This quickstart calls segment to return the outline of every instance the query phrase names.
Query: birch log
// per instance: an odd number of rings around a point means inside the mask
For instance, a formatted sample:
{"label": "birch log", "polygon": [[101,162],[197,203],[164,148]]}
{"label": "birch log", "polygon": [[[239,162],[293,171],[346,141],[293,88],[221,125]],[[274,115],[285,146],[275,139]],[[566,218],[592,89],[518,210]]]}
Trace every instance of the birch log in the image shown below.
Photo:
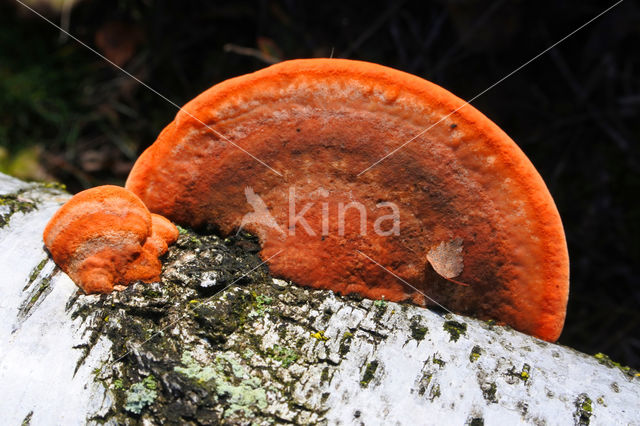
{"label": "birch log", "polygon": [[339,296],[327,291],[310,290],[271,277],[256,253],[259,247],[256,238],[247,234],[225,238],[182,230],[180,239],[165,258],[162,283],[132,285],[120,293],[86,296],[50,261],[41,241],[42,230],[53,213],[68,197],[62,190],[46,185],[28,184],[0,174],[0,414],[3,425],[87,424],[366,424],[471,424],[640,424],[640,378],[636,371],[619,368],[604,356],[593,357],[479,320],[401,304]]}

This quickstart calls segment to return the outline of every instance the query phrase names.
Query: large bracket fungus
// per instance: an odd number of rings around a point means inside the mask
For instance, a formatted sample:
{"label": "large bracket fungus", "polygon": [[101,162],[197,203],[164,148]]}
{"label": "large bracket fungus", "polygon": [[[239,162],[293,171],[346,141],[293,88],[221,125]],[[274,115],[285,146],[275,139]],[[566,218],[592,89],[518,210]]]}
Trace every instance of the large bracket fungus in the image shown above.
{"label": "large bracket fungus", "polygon": [[568,254],[560,217],[546,186],[529,160],[509,137],[481,113],[447,91],[423,79],[378,65],[348,60],[314,59],[289,61],[218,84],[189,102],[137,161],[125,185],[140,197],[151,211],[196,228],[211,224],[227,235],[242,227],[260,235],[263,259],[267,259],[272,273],[304,285],[396,301],[411,298],[415,303],[438,303],[455,311],[503,321],[524,332],[552,341],[557,339],[563,326],[568,292]]}
{"label": "large bracket fungus", "polygon": [[216,85],[189,102],[137,161],[125,185],[142,199],[151,211],[196,228],[209,225],[228,235],[241,227],[260,236],[263,259],[267,259],[273,274],[304,285],[395,301],[408,299],[427,305],[435,302],[457,312],[504,321],[519,330],[552,341],[557,339],[563,326],[568,292],[568,255],[561,220],[543,180],[516,144],[484,115],[444,89],[415,76],[370,63],[332,59],[291,60]]}
{"label": "large bracket fungus", "polygon": [[126,285],[137,280],[151,282],[159,279],[162,266],[158,258],[167,251],[168,245],[176,241],[178,234],[177,228],[165,218],[150,212],[136,195],[121,187],[106,185],[82,191],[73,197],[55,213],[44,230],[43,239],[55,262],[87,293],[104,293],[112,291],[116,285]]}

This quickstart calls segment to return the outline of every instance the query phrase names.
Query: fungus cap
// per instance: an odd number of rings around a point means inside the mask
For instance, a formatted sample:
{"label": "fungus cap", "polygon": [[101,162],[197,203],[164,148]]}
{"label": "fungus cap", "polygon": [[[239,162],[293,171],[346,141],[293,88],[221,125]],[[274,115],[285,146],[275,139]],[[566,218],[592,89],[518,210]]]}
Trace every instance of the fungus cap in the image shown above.
{"label": "fungus cap", "polygon": [[[154,212],[193,227],[213,225],[227,235],[241,227],[258,234],[272,273],[304,285],[395,301],[410,299],[423,304],[439,303],[454,311],[506,322],[518,330],[552,341],[558,338],[563,325],[568,294],[568,255],[562,225],[554,203],[540,175],[519,148],[501,129],[470,105],[435,84],[406,73],[370,63],[333,59],[290,60],[216,85],[189,102],[137,161],[126,184]],[[398,280],[361,254],[365,254],[402,279]],[[364,173],[360,173],[388,154],[392,154]],[[263,164],[281,173],[281,177]]]}
{"label": "fungus cap", "polygon": [[161,264],[157,257],[166,252],[168,244],[173,243],[177,237],[177,229],[168,220],[157,215],[152,215],[137,196],[124,188],[107,185],[85,190],[75,195],[56,212],[47,225],[43,234],[43,239],[56,264],[71,277],[73,281],[87,293],[104,293],[112,291],[115,285],[124,285],[137,280],[151,282],[159,279]]}

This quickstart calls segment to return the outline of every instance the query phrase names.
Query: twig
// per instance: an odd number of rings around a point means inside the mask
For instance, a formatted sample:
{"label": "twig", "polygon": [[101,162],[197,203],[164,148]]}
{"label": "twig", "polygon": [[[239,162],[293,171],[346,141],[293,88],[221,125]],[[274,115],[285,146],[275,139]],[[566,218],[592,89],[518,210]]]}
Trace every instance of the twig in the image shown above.
{"label": "twig", "polygon": [[253,57],[258,59],[266,63],[271,65],[280,62],[281,60],[265,53],[259,50],[254,48],[249,48],[229,43],[225,44],[223,48],[225,52],[231,52],[239,55]]}

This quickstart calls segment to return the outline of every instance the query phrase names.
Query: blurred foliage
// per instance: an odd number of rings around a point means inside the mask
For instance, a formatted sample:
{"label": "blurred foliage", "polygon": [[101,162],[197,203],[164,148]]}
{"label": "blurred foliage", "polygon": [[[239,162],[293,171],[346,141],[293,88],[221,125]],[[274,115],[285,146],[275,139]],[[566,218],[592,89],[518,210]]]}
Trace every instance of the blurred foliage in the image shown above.
{"label": "blurred foliage", "polygon": [[[40,8],[53,21],[67,25],[72,34],[92,46],[180,106],[215,83],[283,59],[332,55],[376,62],[422,76],[468,100],[604,10],[612,2],[438,0],[434,2],[406,1],[298,2],[292,0],[213,2],[205,1],[177,2],[148,0],[86,1],[80,1],[67,16]],[[615,360],[638,367],[640,363],[640,101],[640,10],[637,2],[626,1],[476,100],[473,104],[503,128],[525,151],[545,179],[562,215],[570,250],[572,283],[567,322],[560,342],[590,353],[605,352]],[[0,168],[15,174],[40,179],[46,175],[64,182],[73,190],[110,182],[122,184],[134,160],[176,114],[176,108],[12,1],[0,3],[0,112]]]}

